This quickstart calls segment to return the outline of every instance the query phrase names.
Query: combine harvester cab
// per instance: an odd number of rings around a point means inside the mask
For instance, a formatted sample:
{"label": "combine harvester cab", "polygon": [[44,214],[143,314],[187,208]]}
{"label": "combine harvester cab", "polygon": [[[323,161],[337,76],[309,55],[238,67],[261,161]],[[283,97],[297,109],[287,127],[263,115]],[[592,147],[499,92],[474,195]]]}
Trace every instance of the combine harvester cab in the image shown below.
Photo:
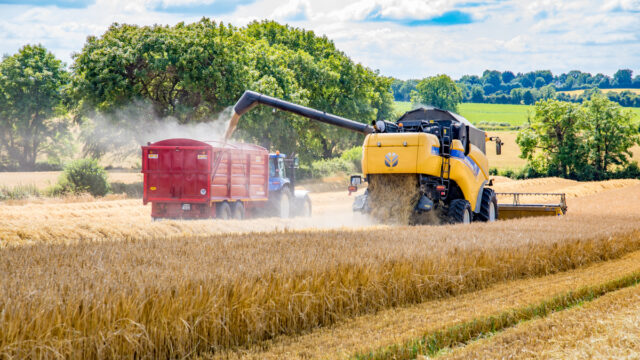
{"label": "combine harvester cab", "polygon": [[[144,176],[143,204],[152,203],[152,218],[197,219],[215,218],[228,219],[242,219],[246,216],[268,216],[289,217],[293,215],[311,216],[311,202],[307,191],[300,190],[294,191],[296,159],[289,160],[281,153],[269,154],[266,149],[255,145],[209,141],[205,142],[188,139],[167,139],[142,147],[142,172]],[[287,177],[287,166],[290,170],[291,178]]]}

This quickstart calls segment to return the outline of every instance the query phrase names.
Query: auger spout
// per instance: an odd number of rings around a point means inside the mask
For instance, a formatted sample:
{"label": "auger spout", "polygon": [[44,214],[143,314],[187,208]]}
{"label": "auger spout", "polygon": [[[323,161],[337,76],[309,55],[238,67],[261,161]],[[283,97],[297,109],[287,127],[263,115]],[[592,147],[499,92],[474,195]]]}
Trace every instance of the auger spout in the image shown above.
{"label": "auger spout", "polygon": [[255,92],[247,90],[240,98],[234,106],[234,113],[225,134],[224,140],[227,141],[233,133],[241,116],[259,104],[270,106],[281,110],[286,111],[318,121],[364,134],[372,133],[375,130],[369,125],[361,123],[338,116],[275,98]]}

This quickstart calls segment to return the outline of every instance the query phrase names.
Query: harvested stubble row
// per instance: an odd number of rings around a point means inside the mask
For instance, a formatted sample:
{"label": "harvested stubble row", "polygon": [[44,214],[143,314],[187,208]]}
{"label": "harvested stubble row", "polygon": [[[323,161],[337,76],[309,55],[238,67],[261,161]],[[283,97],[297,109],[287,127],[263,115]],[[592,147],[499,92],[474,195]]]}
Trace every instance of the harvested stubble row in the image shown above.
{"label": "harvested stubble row", "polygon": [[612,258],[640,249],[640,225],[636,217],[619,215],[525,220],[467,226],[403,227],[365,231],[326,231],[180,237],[170,239],[4,248],[0,263],[0,355],[17,357],[116,358],[146,355],[160,358],[184,356],[247,345],[282,334],[294,334],[361,314],[477,290],[500,281],[553,273]]}
{"label": "harvested stubble row", "polygon": [[549,317],[525,323],[488,338],[454,350],[442,358],[449,359],[503,359],[508,358],[531,359],[624,359],[637,358],[640,351],[640,291],[640,286],[636,285],[604,296],[583,306],[550,315]]}

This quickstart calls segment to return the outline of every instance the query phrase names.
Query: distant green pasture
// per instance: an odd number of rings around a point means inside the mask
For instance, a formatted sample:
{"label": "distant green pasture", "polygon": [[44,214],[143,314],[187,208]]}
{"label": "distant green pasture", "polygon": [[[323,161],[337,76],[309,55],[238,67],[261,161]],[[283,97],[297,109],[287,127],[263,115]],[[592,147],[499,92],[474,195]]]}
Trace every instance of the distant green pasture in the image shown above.
{"label": "distant green pasture", "polygon": [[[529,116],[533,116],[534,106],[524,105],[498,104],[468,103],[461,103],[458,109],[460,114],[473,123],[476,124],[483,122],[488,123],[501,123],[513,125],[522,125],[526,123]],[[410,102],[395,102],[395,109],[397,113],[402,113],[411,110],[412,106]],[[628,108],[634,112],[640,121],[640,108]]]}

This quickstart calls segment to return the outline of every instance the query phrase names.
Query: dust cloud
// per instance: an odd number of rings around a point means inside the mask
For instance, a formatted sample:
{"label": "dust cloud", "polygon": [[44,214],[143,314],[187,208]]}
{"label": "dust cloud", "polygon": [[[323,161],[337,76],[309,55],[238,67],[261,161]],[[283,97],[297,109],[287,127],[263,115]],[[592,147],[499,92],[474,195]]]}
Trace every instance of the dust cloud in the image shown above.
{"label": "dust cloud", "polygon": [[185,123],[174,117],[169,116],[161,118],[156,115],[151,105],[143,102],[134,102],[115,111],[108,115],[96,113],[89,117],[82,126],[81,135],[85,143],[84,151],[85,155],[98,157],[107,153],[123,158],[130,155],[139,154],[141,145],[171,138],[186,138],[204,141],[222,141],[234,111],[231,105],[211,118],[191,123]]}

